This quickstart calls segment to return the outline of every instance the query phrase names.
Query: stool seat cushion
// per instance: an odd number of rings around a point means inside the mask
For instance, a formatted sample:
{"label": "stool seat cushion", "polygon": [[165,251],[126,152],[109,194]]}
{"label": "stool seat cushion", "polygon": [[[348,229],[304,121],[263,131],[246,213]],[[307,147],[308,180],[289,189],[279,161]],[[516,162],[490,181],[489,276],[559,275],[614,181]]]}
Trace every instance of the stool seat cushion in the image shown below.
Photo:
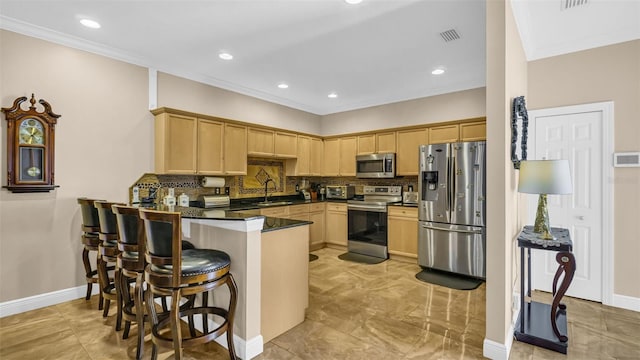
{"label": "stool seat cushion", "polygon": [[[209,249],[187,249],[182,252],[182,266],[181,270],[182,276],[193,276],[217,271],[230,266],[230,259],[229,255],[221,251]],[[152,265],[151,270],[155,272],[170,274],[172,271],[172,265],[166,265],[162,266],[158,265]]]}

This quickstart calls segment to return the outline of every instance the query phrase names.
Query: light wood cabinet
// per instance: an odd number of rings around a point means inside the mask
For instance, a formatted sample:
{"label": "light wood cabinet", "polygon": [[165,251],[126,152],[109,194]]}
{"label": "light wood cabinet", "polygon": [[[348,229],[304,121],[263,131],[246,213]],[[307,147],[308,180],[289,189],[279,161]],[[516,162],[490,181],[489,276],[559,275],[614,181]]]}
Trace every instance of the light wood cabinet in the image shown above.
{"label": "light wood cabinet", "polygon": [[414,208],[398,206],[389,206],[388,211],[388,250],[390,254],[398,255],[411,258],[417,258],[418,246],[418,208]]}
{"label": "light wood cabinet", "polygon": [[283,218],[287,218],[289,215],[289,207],[287,206],[278,206],[274,207],[264,208],[260,209],[260,215],[262,215],[270,217]]}
{"label": "light wood cabinet", "polygon": [[309,219],[309,211],[310,207],[309,204],[300,204],[298,205],[291,205],[287,207],[288,209],[288,214],[287,218],[308,221]]}
{"label": "light wood cabinet", "polygon": [[347,246],[347,235],[348,227],[347,218],[347,205],[340,203],[326,203],[325,242],[338,245]]}
{"label": "light wood cabinet", "polygon": [[261,312],[260,333],[265,343],[304,321],[305,311],[309,304],[308,271],[308,258],[309,248],[308,239],[309,233],[308,226],[305,225],[261,233],[260,247],[261,251],[260,260],[260,278],[261,284],[258,288],[261,297],[260,306]]}
{"label": "light wood cabinet", "polygon": [[396,131],[388,132],[371,134],[357,135],[357,155],[361,155],[377,153],[396,153]]}
{"label": "light wood cabinet", "polygon": [[397,132],[397,143],[396,166],[396,174],[400,176],[411,175],[418,175],[419,171],[419,146],[428,143],[428,131],[427,127],[422,129],[403,130]]}
{"label": "light wood cabinet", "polygon": [[224,173],[230,175],[247,175],[247,126],[226,123],[224,129]]}
{"label": "light wood cabinet", "polygon": [[311,250],[315,250],[321,248],[325,241],[324,235],[325,233],[325,203],[310,203],[309,220],[313,222],[310,226],[310,246]]}
{"label": "light wood cabinet", "polygon": [[354,137],[348,137],[340,138],[340,149],[339,176],[356,176],[356,161],[357,143],[357,139],[354,135]]}
{"label": "light wood cabinet", "polygon": [[318,138],[311,138],[310,147],[310,156],[309,171],[309,175],[314,176],[321,176],[323,172],[323,143],[322,139]]}
{"label": "light wood cabinet", "polygon": [[396,153],[396,132],[394,132],[376,133],[376,153]]}
{"label": "light wood cabinet", "polygon": [[253,128],[248,128],[248,137],[247,152],[249,156],[272,157],[274,153],[274,131],[265,129]]}
{"label": "light wood cabinet", "polygon": [[287,176],[321,176],[322,172],[322,140],[318,138],[313,138],[308,136],[300,135],[297,138],[297,155],[295,159],[288,159],[286,162],[286,172]]}
{"label": "light wood cabinet", "polygon": [[453,125],[448,125],[433,127],[429,129],[429,144],[435,144],[453,142],[457,142],[459,138],[459,124]]}
{"label": "light wood cabinet", "polygon": [[324,158],[323,165],[323,176],[339,176],[340,166],[340,139],[338,138],[324,140],[323,156]]}
{"label": "light wood cabinet", "polygon": [[192,174],[196,172],[197,166],[196,160],[197,146],[197,117],[173,114],[164,112],[155,115],[155,172],[163,174]]}
{"label": "light wood cabinet", "polygon": [[376,143],[375,134],[367,134],[363,135],[359,135],[357,138],[357,155],[372,154],[376,152]]}
{"label": "light wood cabinet", "polygon": [[486,140],[486,122],[483,121],[479,122],[464,123],[460,124],[460,131],[459,135],[460,141],[479,141]]}
{"label": "light wood cabinet", "polygon": [[197,173],[205,175],[215,175],[224,174],[224,160],[223,156],[224,150],[224,123],[218,121],[203,119],[198,119],[197,126]]}
{"label": "light wood cabinet", "polygon": [[278,132],[278,130],[275,134],[274,147],[273,156],[280,158],[296,158],[298,155],[297,148],[298,142],[297,135],[292,133]]}

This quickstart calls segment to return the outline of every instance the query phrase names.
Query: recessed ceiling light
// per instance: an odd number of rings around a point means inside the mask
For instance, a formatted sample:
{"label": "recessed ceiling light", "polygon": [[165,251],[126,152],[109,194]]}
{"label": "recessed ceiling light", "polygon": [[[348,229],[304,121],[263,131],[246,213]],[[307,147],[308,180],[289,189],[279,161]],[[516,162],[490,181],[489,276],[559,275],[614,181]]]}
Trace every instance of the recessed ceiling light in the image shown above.
{"label": "recessed ceiling light", "polygon": [[358,4],[362,2],[362,0],[343,0],[348,4]]}
{"label": "recessed ceiling light", "polygon": [[219,52],[219,58],[225,60],[229,60],[233,59],[233,55],[232,55],[229,53],[225,52],[221,52],[220,54]]}
{"label": "recessed ceiling light", "polygon": [[284,83],[280,83],[279,85],[278,83],[278,88],[282,89],[286,89],[290,86],[288,84]]}
{"label": "recessed ceiling light", "polygon": [[444,73],[445,71],[444,69],[438,68],[440,69],[436,69],[431,72],[434,75],[439,75]]}
{"label": "recessed ceiling light", "polygon": [[93,20],[87,19],[81,19],[80,22],[83,25],[89,28],[95,29],[99,29],[101,26],[99,23]]}
{"label": "recessed ceiling light", "polygon": [[336,98],[339,96],[334,92],[331,93],[327,96],[330,98]]}

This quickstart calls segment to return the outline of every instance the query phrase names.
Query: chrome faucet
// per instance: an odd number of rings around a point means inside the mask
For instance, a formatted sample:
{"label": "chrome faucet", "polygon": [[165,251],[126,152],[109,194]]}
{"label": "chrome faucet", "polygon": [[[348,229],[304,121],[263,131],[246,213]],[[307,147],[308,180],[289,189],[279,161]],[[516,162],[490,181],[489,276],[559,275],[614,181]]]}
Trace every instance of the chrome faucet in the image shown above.
{"label": "chrome faucet", "polygon": [[275,181],[273,179],[269,178],[265,181],[264,186],[265,184],[265,198],[264,202],[267,203],[268,201],[268,183],[270,182],[274,183],[274,187],[275,185]]}

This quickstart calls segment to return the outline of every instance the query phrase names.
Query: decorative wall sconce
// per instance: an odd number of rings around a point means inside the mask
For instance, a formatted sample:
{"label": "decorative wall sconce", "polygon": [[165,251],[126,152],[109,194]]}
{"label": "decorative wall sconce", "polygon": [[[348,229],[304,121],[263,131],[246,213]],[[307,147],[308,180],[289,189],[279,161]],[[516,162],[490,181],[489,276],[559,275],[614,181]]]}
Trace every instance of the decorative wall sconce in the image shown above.
{"label": "decorative wall sconce", "polygon": [[511,142],[511,159],[515,169],[520,169],[520,162],[527,159],[527,148],[528,126],[528,116],[524,96],[520,96],[513,99],[512,107],[511,122],[512,133]]}

